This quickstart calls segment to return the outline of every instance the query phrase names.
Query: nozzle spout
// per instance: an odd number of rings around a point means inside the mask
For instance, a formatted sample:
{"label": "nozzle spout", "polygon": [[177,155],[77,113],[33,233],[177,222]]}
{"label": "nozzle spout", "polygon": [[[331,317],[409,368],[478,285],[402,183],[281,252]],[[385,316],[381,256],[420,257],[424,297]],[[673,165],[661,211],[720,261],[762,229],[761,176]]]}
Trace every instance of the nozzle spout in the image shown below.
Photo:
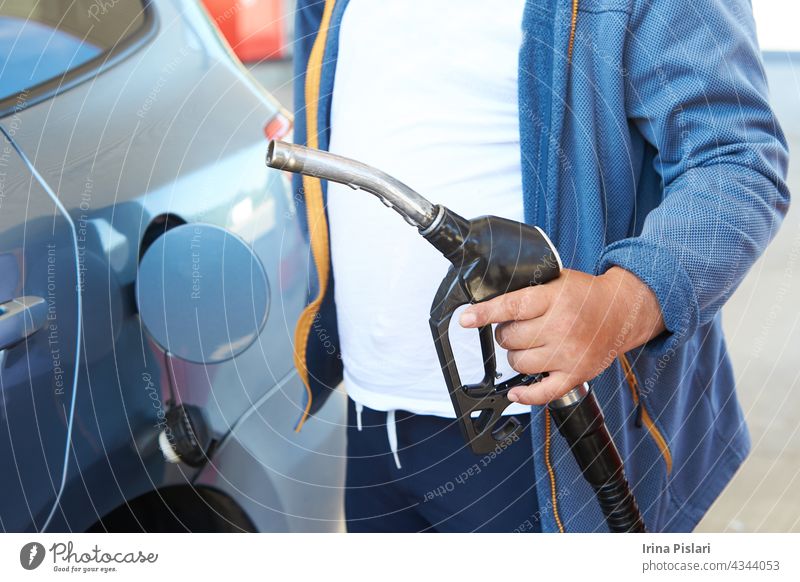
{"label": "nozzle spout", "polygon": [[398,180],[377,169],[351,159],[326,152],[280,141],[270,141],[266,161],[269,167],[323,179],[343,184],[355,189],[362,189],[380,198],[383,203],[397,211],[408,222],[421,230],[427,229],[436,219],[439,211],[437,207],[418,193]]}

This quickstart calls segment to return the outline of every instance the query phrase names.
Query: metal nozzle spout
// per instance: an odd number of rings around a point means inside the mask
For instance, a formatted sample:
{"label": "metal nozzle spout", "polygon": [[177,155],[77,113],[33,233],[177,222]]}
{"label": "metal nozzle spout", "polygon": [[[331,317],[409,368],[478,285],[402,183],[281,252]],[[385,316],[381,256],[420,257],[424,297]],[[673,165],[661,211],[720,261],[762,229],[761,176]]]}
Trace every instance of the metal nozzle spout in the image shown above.
{"label": "metal nozzle spout", "polygon": [[269,143],[266,161],[267,165],[272,168],[279,169],[295,173],[302,173],[302,164],[295,158],[291,156],[292,150],[290,147],[281,147],[282,142],[270,141]]}
{"label": "metal nozzle spout", "polygon": [[381,171],[359,162],[330,153],[280,141],[270,141],[266,161],[269,167],[319,178],[347,185],[355,189],[362,189],[379,197],[384,204],[393,208],[411,224],[422,230],[428,228],[437,217],[438,207],[398,180]]}

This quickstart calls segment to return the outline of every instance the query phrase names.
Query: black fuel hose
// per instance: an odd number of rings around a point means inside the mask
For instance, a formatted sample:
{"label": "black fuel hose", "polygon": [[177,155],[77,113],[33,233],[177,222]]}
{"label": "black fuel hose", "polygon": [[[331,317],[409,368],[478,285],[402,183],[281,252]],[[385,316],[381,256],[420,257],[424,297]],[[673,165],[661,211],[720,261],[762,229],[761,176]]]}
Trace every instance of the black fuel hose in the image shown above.
{"label": "black fuel hose", "polygon": [[638,506],[625,476],[623,461],[605,423],[603,413],[591,388],[584,384],[585,389],[580,391],[573,390],[570,394],[574,394],[573,398],[566,401],[562,398],[551,403],[548,408],[555,425],[568,444],[585,478],[594,490],[599,504],[611,532],[622,533],[644,533],[646,529]]}

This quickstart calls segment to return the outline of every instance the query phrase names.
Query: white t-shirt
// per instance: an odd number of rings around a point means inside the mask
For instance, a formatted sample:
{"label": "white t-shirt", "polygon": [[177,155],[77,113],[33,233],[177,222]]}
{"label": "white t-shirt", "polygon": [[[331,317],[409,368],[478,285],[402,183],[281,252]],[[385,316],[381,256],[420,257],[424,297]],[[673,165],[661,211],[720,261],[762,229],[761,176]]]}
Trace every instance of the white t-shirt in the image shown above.
{"label": "white t-shirt", "polygon": [[[343,13],[331,113],[331,152],[359,160],[394,175],[434,203],[440,203],[467,218],[488,214],[523,221],[517,83],[523,0],[507,0],[501,3],[478,0],[351,0]],[[355,402],[376,410],[404,410],[447,417],[455,416],[437,357],[428,322],[432,299],[450,263],[394,212],[370,194],[332,183],[328,184],[328,208],[336,302],[346,389]],[[449,333],[463,383],[475,383],[484,376],[477,331],[461,329],[455,315]],[[503,349],[496,345],[498,369],[506,379],[513,374]],[[527,412],[530,407],[514,404],[507,413]]]}

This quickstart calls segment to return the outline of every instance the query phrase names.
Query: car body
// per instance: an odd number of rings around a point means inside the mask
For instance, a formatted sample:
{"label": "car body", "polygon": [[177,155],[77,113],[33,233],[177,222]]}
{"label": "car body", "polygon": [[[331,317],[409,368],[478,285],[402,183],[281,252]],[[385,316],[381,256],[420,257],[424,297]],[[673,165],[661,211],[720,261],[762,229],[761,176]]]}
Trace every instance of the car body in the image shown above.
{"label": "car body", "polygon": [[[286,176],[265,167],[265,127],[283,114],[278,104],[247,74],[196,1],[170,0],[119,3],[76,0],[66,15],[60,1],[13,0],[0,6],[0,48],[5,61],[0,76],[0,307],[0,477],[0,530],[10,531],[83,531],[87,530],[210,531],[327,531],[341,529],[344,443],[344,397],[334,397],[302,431],[294,432],[306,390],[293,367],[292,325],[308,299],[309,252]],[[147,252],[185,225],[223,232],[253,256],[268,283],[268,308],[250,340],[228,357],[191,361],[157,340],[140,315],[141,295],[155,285],[168,295],[167,277],[183,271],[163,252],[162,281],[138,281]],[[166,412],[187,406],[200,414],[207,439],[202,463],[167,463],[160,440]],[[243,306],[225,303],[235,282],[206,278],[203,287],[224,303],[203,304],[201,309],[233,313]],[[173,331],[184,324],[165,312]],[[61,484],[65,455],[69,458],[63,489]],[[79,300],[82,307],[82,331],[78,334]]]}

